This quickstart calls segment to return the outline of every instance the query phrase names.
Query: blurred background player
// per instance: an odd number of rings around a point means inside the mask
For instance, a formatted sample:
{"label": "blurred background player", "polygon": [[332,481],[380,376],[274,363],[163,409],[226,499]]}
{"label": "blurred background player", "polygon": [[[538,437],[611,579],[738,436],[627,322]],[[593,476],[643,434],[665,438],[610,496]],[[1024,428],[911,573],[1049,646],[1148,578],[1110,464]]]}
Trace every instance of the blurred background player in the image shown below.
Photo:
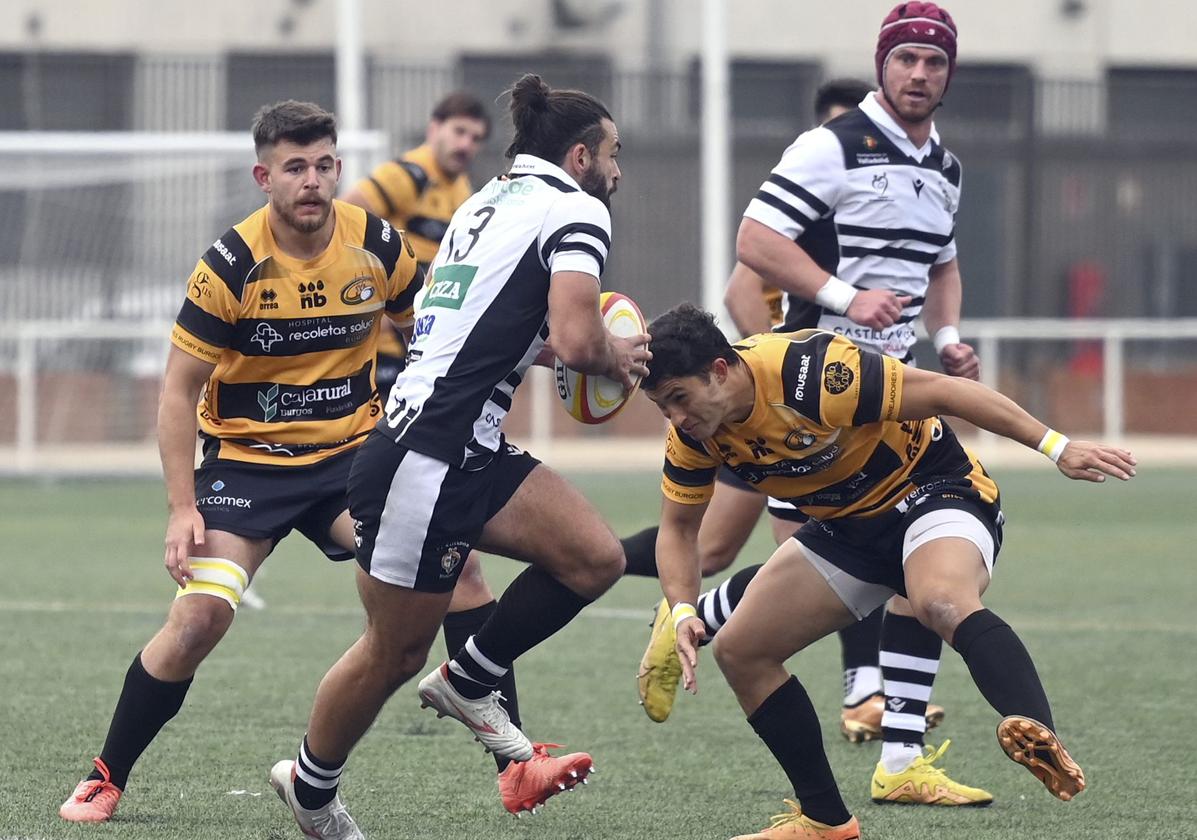
{"label": "blurred background player", "polygon": [[[372,373],[382,313],[407,325],[422,278],[412,250],[386,221],[333,198],[340,172],[335,117],[312,103],[285,101],[259,110],[252,129],[258,159],[252,173],[268,204],[220,236],[196,264],[173,330],[158,415],[158,438],[169,509],[164,563],[179,587],[165,624],[134,659],[129,669],[96,768],[61,806],[60,815],[68,821],[103,822],[113,815],[135,762],[181,706],[197,669],[228,631],[246,587],[277,543],[296,528],[333,560],[348,560],[354,553],[353,527],[345,491],[353,456],[381,410]],[[340,330],[311,328],[313,310],[327,316]],[[194,468],[197,425],[204,452],[202,466]]]}
{"label": "blurred background player", "polygon": [[[435,256],[453,213],[474,192],[467,171],[490,134],[491,120],[481,100],[466,91],[455,91],[442,98],[433,109],[426,131],[424,143],[375,168],[368,177],[353,185],[342,198],[346,201],[365,208],[405,233],[422,268],[426,270]],[[384,400],[403,365],[406,349],[399,331],[390,329],[381,337],[377,383]]]}
{"label": "blurred background player", "polygon": [[[756,295],[760,274],[787,292],[786,330],[815,327],[846,335],[862,346],[912,364],[913,322],[922,315],[947,373],[977,379],[980,367],[971,346],[961,343],[958,328],[962,292],[954,238],[960,179],[959,161],[939,144],[932,118],[947,89],[955,65],[956,33],[951,17],[932,3],[905,3],[895,8],[882,24],[875,55],[879,92],[868,92],[855,109],[798,138],[750,204],[740,231],[736,285]],[[882,757],[874,772],[872,788],[875,801],[946,805],[974,804],[992,800],[989,793],[953,782],[922,756],[925,730],[943,717],[928,701],[943,646],[937,636],[918,622],[906,600],[897,597],[863,629],[850,631],[843,640],[845,683],[841,730],[851,741],[882,737]],[[641,693],[667,709],[672,702],[678,666],[669,651],[670,626],[662,603],[640,671]],[[758,567],[748,567],[699,600],[712,636],[735,608]],[[791,504],[771,498],[769,506],[777,539],[786,538],[806,517]],[[760,326],[766,313],[747,304],[747,326]]]}

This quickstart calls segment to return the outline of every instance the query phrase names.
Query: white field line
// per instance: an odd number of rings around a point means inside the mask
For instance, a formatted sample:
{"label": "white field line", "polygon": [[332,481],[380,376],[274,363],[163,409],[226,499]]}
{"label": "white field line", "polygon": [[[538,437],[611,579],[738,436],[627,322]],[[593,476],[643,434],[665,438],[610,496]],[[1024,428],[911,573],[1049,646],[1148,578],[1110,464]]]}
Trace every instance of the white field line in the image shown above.
{"label": "white field line", "polygon": [[[1017,629],[1039,632],[1086,632],[1098,635],[1113,633],[1139,633],[1143,632],[1197,636],[1197,622],[1189,624],[1143,621],[1112,621],[1089,618],[1046,620],[1033,616],[1020,617],[1014,614],[1009,623]],[[9,600],[0,599],[0,615],[7,613],[57,613],[78,612],[139,615],[160,615],[164,617],[170,604],[100,604],[59,601]],[[315,616],[341,618],[355,618],[364,617],[361,607],[333,607],[278,605],[272,602],[262,613],[289,616]],[[651,606],[638,609],[595,606],[584,610],[579,617],[591,619],[640,622],[647,627],[653,614]],[[246,611],[249,616],[257,615],[257,611]]]}

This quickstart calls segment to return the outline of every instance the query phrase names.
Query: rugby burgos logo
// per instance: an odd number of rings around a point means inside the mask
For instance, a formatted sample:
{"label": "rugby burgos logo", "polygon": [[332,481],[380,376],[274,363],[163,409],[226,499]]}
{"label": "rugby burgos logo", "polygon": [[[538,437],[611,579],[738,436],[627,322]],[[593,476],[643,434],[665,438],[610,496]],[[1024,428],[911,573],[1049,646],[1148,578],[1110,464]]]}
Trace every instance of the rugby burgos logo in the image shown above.
{"label": "rugby burgos logo", "polygon": [[264,353],[269,353],[272,345],[277,342],[283,340],[283,336],[269,324],[260,322],[254,335],[251,340],[260,344]]}

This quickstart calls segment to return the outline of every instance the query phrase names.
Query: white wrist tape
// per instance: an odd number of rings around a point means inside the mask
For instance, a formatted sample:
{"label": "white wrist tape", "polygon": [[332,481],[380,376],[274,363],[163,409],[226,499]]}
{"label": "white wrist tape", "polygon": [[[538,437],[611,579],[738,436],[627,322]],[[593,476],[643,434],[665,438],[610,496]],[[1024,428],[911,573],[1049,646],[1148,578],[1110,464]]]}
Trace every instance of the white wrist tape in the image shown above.
{"label": "white wrist tape", "polygon": [[697,617],[697,611],[694,605],[684,602],[678,602],[672,609],[672,618],[675,631],[680,622],[691,617]]}
{"label": "white wrist tape", "polygon": [[1058,462],[1065,448],[1070,441],[1069,438],[1049,428],[1037,447],[1038,451],[1044,454],[1054,462]]}
{"label": "white wrist tape", "polygon": [[933,338],[934,345],[937,355],[941,355],[946,346],[961,343],[961,337],[957,327],[949,325],[941,328],[937,330]]}
{"label": "white wrist tape", "polygon": [[858,291],[855,287],[832,275],[815,295],[815,303],[825,309],[841,315],[845,313]]}

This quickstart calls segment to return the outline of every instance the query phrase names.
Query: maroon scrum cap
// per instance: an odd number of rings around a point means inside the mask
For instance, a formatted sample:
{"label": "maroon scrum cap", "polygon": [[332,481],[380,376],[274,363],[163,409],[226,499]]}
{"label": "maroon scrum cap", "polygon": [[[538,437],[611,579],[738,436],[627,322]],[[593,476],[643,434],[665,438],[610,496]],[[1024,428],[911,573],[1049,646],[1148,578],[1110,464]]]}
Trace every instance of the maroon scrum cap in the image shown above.
{"label": "maroon scrum cap", "polygon": [[884,68],[894,50],[902,46],[912,45],[937,49],[948,58],[948,81],[949,85],[956,66],[957,29],[949,12],[930,2],[907,2],[897,5],[884,19],[879,33],[875,58],[878,83],[884,86]]}

